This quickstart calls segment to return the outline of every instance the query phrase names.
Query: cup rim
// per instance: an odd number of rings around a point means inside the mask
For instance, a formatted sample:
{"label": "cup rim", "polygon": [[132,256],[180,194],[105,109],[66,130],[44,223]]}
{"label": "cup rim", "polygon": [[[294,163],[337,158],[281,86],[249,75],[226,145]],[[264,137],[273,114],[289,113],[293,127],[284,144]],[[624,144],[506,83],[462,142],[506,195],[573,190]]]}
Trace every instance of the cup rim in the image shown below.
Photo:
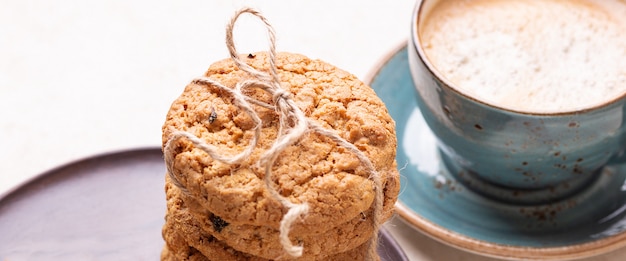
{"label": "cup rim", "polygon": [[504,107],[490,103],[484,101],[471,96],[456,88],[456,85],[451,82],[438,71],[428,58],[425,53],[422,46],[420,36],[418,32],[418,26],[419,20],[422,15],[424,4],[427,1],[439,1],[437,0],[417,0],[416,4],[413,11],[411,21],[410,46],[407,48],[414,48],[420,60],[425,66],[426,69],[440,81],[445,84],[441,87],[447,89],[473,102],[480,104],[489,108],[501,110],[512,113],[536,116],[568,116],[595,111],[613,105],[626,98],[626,91],[622,94],[598,104],[580,109],[561,111],[549,111],[541,112],[527,111],[509,108]]}

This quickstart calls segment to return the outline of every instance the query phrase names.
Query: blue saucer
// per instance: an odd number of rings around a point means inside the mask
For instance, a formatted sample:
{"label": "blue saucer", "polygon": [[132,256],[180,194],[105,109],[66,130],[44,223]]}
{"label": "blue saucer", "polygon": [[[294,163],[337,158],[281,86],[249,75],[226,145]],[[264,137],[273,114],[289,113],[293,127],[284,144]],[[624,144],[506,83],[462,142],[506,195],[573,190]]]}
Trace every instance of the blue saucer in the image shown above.
{"label": "blue saucer", "polygon": [[403,220],[422,232],[440,241],[474,253],[503,258],[567,259],[588,257],[611,251],[626,245],[626,165],[606,166],[598,177],[576,194],[554,202],[534,205],[515,204],[486,197],[467,186],[448,172],[441,161],[436,145],[437,141],[424,121],[415,101],[415,92],[408,66],[406,44],[391,53],[371,75],[370,85],[384,102],[395,121],[398,140],[397,160],[401,175],[401,189],[397,210]]}

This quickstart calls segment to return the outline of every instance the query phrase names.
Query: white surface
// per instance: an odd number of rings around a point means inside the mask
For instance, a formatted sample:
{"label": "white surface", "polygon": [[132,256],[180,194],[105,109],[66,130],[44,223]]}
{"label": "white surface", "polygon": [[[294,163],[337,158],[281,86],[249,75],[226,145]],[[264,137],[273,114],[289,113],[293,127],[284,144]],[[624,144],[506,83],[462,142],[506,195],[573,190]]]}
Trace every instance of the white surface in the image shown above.
{"label": "white surface", "polygon": [[[384,55],[408,37],[413,1],[368,1],[358,0],[329,1],[240,1],[224,0],[202,1],[149,1],[133,0],[82,1],[4,0],[0,6],[0,165],[0,194],[35,175],[69,161],[108,151],[160,144],[161,126],[170,104],[192,78],[202,74],[209,64],[228,55],[223,42],[225,24],[236,9],[245,6],[255,7],[262,11],[275,27],[278,37],[278,50],[301,53],[313,58],[319,58],[364,78]],[[395,219],[387,225],[412,260],[487,260],[481,257],[456,250],[429,239]],[[254,20],[244,18],[234,33],[241,53],[266,49],[266,35]],[[618,260],[626,251],[621,251],[592,260]]]}

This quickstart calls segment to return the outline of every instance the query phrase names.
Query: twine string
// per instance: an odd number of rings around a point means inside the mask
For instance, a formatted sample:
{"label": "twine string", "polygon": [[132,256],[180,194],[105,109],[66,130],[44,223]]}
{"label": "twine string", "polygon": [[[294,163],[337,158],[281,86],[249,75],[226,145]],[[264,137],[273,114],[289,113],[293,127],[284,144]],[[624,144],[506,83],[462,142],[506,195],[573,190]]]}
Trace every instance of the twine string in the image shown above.
{"label": "twine string", "polygon": [[[292,99],[292,94],[281,87],[276,65],[275,32],[268,20],[259,12],[251,8],[243,8],[236,12],[226,27],[226,43],[232,60],[239,69],[251,75],[254,79],[241,81],[233,88],[227,87],[216,81],[204,76],[196,78],[191,82],[217,88],[229,94],[234,100],[233,104],[241,109],[250,116],[254,123],[254,134],[248,146],[241,152],[233,156],[225,156],[220,154],[216,148],[193,134],[184,131],[174,130],[164,146],[164,156],[168,174],[175,185],[179,187],[184,193],[190,193],[181,181],[181,175],[174,166],[176,151],[175,141],[184,138],[191,142],[195,147],[205,152],[213,159],[226,164],[237,164],[248,158],[256,147],[260,138],[262,122],[251,104],[274,110],[279,117],[278,135],[270,147],[262,154],[258,163],[264,170],[264,185],[271,196],[282,204],[288,210],[281,220],[279,228],[279,240],[286,253],[293,257],[303,256],[303,245],[294,245],[289,238],[289,233],[293,224],[309,211],[308,203],[293,203],[277,191],[272,180],[272,168],[277,158],[286,148],[295,144],[308,132],[313,132],[329,138],[337,144],[355,155],[365,168],[373,182],[375,193],[372,218],[373,235],[369,242],[368,255],[368,260],[375,260],[378,243],[378,232],[381,225],[381,215],[383,208],[383,198],[381,177],[365,154],[358,149],[355,145],[342,138],[334,132],[324,128],[308,118]],[[233,28],[240,14],[248,13],[258,18],[265,24],[269,38],[269,74],[256,70],[239,58],[233,39]],[[271,95],[273,104],[269,104],[244,94],[244,89],[253,88],[262,90]]]}

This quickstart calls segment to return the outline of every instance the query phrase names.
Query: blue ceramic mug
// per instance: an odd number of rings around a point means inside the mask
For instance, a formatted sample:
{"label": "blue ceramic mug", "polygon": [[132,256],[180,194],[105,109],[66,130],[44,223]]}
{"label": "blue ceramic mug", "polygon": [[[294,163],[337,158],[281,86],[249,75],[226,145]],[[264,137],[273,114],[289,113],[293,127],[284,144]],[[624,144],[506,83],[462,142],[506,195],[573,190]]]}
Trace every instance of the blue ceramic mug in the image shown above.
{"label": "blue ceramic mug", "polygon": [[412,20],[411,35],[408,47],[410,68],[417,94],[417,103],[425,120],[438,139],[441,158],[449,171],[481,192],[497,197],[514,200],[518,195],[531,195],[530,201],[559,198],[584,187],[602,172],[604,165],[622,163],[626,140],[626,96],[608,97],[605,103],[578,110],[539,113],[508,109],[485,101],[461,91],[438,71],[426,56],[419,30],[428,12],[436,1],[417,1]]}

